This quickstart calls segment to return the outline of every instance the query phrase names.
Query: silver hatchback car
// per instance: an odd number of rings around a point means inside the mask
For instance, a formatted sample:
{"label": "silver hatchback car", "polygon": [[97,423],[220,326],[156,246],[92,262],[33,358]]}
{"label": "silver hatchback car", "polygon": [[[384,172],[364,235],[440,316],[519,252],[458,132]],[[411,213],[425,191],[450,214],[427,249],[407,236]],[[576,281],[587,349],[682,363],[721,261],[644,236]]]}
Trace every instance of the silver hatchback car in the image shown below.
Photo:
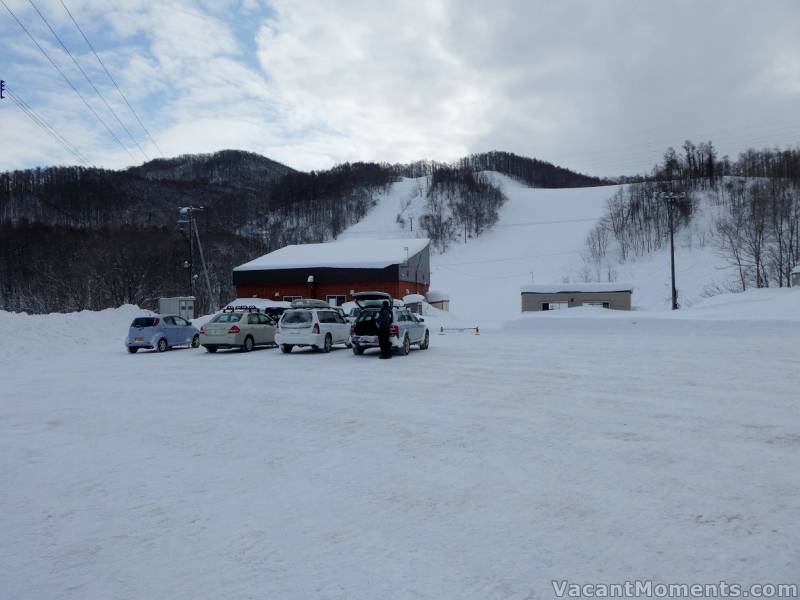
{"label": "silver hatchback car", "polygon": [[222,313],[218,314],[200,329],[200,344],[209,352],[213,353],[220,349],[237,348],[244,352],[249,352],[256,346],[275,345],[275,323],[271,318],[254,307],[237,307],[225,308]]}

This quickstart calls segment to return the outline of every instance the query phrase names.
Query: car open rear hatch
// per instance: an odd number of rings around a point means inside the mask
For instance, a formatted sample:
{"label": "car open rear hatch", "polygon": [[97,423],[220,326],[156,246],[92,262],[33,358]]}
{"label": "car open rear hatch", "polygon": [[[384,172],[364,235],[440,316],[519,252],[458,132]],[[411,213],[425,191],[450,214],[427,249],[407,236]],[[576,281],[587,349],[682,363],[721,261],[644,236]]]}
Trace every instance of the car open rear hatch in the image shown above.
{"label": "car open rear hatch", "polygon": [[360,292],[353,294],[353,299],[360,309],[380,307],[384,301],[388,301],[392,306],[393,302],[392,296],[384,292],[372,291],[374,292]]}

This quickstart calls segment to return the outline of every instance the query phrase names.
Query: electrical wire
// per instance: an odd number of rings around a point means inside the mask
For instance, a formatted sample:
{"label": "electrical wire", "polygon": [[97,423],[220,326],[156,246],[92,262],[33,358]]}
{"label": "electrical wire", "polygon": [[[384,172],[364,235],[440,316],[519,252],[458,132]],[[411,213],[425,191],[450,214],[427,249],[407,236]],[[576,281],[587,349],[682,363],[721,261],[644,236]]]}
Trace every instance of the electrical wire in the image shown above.
{"label": "electrical wire", "polygon": [[51,136],[81,163],[86,166],[90,166],[88,162],[76,148],[71,144],[48,123],[44,118],[39,115],[14,91],[7,87],[6,90],[12,100],[33,122]]}
{"label": "electrical wire", "polygon": [[99,63],[140,126],[161,156],[163,157],[163,153],[155,140],[121,89],[90,41],[65,3],[64,0],[60,0],[61,4],[71,20],[81,35]]}
{"label": "electrical wire", "polygon": [[90,78],[77,59],[68,48],[61,38],[47,20],[43,14],[32,0],[28,0],[31,5],[58,42],[84,77],[95,93],[109,110],[117,122],[130,138],[147,161],[147,156],[137,141],[119,117],[116,112]]}
{"label": "electrical wire", "polygon": [[4,0],[0,0],[0,2],[6,9],[13,18],[56,70],[89,110],[108,132],[117,142],[124,151],[130,156],[132,160],[136,160],[127,148],[110,128],[66,75],[63,71],[47,52],[39,43],[11,9]]}

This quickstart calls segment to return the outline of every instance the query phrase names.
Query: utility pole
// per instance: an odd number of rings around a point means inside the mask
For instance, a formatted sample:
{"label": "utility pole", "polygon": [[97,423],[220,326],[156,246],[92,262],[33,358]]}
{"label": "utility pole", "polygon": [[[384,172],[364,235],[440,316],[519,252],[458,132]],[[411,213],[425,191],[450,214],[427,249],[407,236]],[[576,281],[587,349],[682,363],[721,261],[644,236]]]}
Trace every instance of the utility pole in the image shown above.
{"label": "utility pole", "polygon": [[179,208],[179,216],[178,225],[183,234],[183,224],[188,227],[187,235],[189,246],[189,253],[188,260],[184,261],[184,266],[187,270],[189,278],[189,288],[191,296],[195,296],[195,288],[194,283],[195,277],[193,270],[194,242],[196,240],[198,248],[208,296],[209,307],[213,310],[216,310],[216,303],[214,302],[206,263],[196,222],[195,213],[204,209],[204,207],[194,207],[191,206]]}
{"label": "utility pole", "polygon": [[673,215],[674,209],[674,201],[678,199],[682,199],[686,197],[686,193],[673,193],[671,192],[662,194],[661,198],[668,202],[670,239],[671,276],[672,300],[672,310],[676,310],[679,308],[676,284],[675,261],[674,236],[674,219]]}

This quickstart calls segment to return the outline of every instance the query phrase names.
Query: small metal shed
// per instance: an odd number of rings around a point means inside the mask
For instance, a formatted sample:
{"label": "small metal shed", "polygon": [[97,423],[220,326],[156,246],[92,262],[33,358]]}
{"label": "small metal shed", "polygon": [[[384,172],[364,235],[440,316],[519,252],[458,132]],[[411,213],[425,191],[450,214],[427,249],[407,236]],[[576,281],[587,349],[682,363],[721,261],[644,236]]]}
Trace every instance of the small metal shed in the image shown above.
{"label": "small metal shed", "polygon": [[159,314],[166,315],[177,315],[187,320],[191,320],[195,317],[194,310],[195,297],[167,297],[159,299]]}
{"label": "small metal shed", "polygon": [[791,271],[791,287],[800,287],[800,264]]}
{"label": "small metal shed", "polygon": [[633,288],[631,284],[611,283],[568,283],[549,285],[522,285],[521,290],[522,312],[554,310],[579,306],[593,306],[621,310],[630,310]]}

